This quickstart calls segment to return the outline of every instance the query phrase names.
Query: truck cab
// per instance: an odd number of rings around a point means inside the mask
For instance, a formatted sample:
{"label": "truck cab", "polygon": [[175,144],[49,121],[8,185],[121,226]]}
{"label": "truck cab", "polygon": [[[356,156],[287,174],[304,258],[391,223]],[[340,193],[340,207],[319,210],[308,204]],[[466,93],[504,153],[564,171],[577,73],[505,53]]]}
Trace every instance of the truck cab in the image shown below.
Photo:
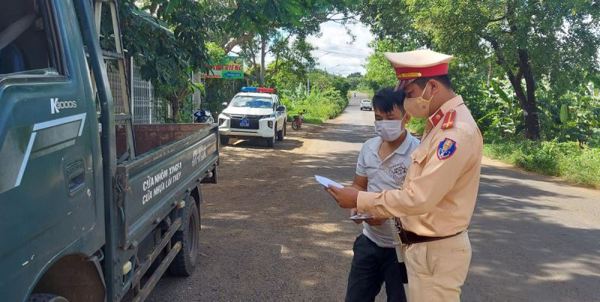
{"label": "truck cab", "polygon": [[227,106],[219,116],[219,130],[221,145],[228,145],[230,138],[256,138],[263,139],[269,147],[273,147],[276,141],[282,141],[286,133],[287,117],[286,107],[281,104],[278,96],[273,88],[253,87],[243,87],[240,93],[236,94],[228,104],[223,104]]}

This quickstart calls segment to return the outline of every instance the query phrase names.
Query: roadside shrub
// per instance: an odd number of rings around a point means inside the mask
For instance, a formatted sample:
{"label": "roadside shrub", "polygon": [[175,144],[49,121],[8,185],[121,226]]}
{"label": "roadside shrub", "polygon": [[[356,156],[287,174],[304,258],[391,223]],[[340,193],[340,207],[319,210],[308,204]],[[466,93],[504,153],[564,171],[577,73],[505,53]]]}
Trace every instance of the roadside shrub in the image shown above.
{"label": "roadside shrub", "polygon": [[487,156],[494,158],[513,164],[526,170],[553,176],[558,176],[575,183],[598,187],[600,187],[600,148],[594,148],[574,142],[565,142],[547,141],[543,142],[521,141],[500,141],[496,140],[485,143],[484,152]]}
{"label": "roadside shrub", "polygon": [[348,101],[339,91],[333,88],[327,88],[322,90],[314,89],[308,95],[305,90],[300,87],[293,92],[283,93],[282,96],[282,101],[284,105],[286,105],[290,117],[297,114],[302,111],[305,111],[304,118],[305,122],[310,123],[321,123],[329,119],[335,118],[346,108]]}
{"label": "roadside shrub", "polygon": [[423,118],[412,118],[407,125],[407,129],[411,132],[419,136],[423,134],[426,125],[427,119]]}

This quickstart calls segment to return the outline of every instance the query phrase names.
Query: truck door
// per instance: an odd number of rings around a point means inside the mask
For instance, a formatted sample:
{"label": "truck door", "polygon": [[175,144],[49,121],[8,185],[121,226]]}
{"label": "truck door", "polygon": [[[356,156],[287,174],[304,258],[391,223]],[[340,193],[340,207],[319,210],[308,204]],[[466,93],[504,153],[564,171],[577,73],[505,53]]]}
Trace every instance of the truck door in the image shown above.
{"label": "truck door", "polygon": [[[98,129],[89,78],[85,77],[85,60],[83,46],[78,30],[78,24],[70,1],[48,0],[38,1],[11,0],[12,4],[3,6],[0,16],[0,32],[12,31],[12,38],[0,52],[0,239],[0,272],[11,272],[14,282],[3,283],[21,286],[29,285],[28,275],[42,270],[45,265],[60,257],[61,253],[85,253],[97,250],[102,240],[103,225],[97,226],[103,213],[96,198],[94,169],[95,163],[92,151],[98,148]],[[79,240],[85,244],[75,244]]]}

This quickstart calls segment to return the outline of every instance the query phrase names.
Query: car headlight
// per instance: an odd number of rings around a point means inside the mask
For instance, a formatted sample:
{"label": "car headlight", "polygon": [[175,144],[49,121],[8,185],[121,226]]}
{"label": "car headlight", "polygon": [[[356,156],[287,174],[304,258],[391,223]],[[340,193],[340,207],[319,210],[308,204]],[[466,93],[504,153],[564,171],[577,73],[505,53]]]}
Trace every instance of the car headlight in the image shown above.
{"label": "car headlight", "polygon": [[225,113],[221,113],[219,116],[219,119],[228,119],[230,118],[230,114]]}
{"label": "car headlight", "polygon": [[260,119],[275,118],[276,116],[276,115],[274,112],[273,114],[260,116],[259,120]]}

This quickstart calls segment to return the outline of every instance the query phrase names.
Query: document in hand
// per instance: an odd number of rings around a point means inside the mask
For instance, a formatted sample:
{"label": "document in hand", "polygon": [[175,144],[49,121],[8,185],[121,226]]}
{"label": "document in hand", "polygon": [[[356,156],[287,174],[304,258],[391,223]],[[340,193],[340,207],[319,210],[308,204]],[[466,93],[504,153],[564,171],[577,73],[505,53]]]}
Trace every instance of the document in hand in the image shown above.
{"label": "document in hand", "polygon": [[353,220],[357,220],[360,221],[369,219],[373,218],[373,216],[369,214],[365,213],[358,213],[354,215],[349,217],[349,219]]}
{"label": "document in hand", "polygon": [[343,188],[344,186],[328,178],[322,176],[316,175],[315,176],[316,181],[325,187],[330,187]]}

